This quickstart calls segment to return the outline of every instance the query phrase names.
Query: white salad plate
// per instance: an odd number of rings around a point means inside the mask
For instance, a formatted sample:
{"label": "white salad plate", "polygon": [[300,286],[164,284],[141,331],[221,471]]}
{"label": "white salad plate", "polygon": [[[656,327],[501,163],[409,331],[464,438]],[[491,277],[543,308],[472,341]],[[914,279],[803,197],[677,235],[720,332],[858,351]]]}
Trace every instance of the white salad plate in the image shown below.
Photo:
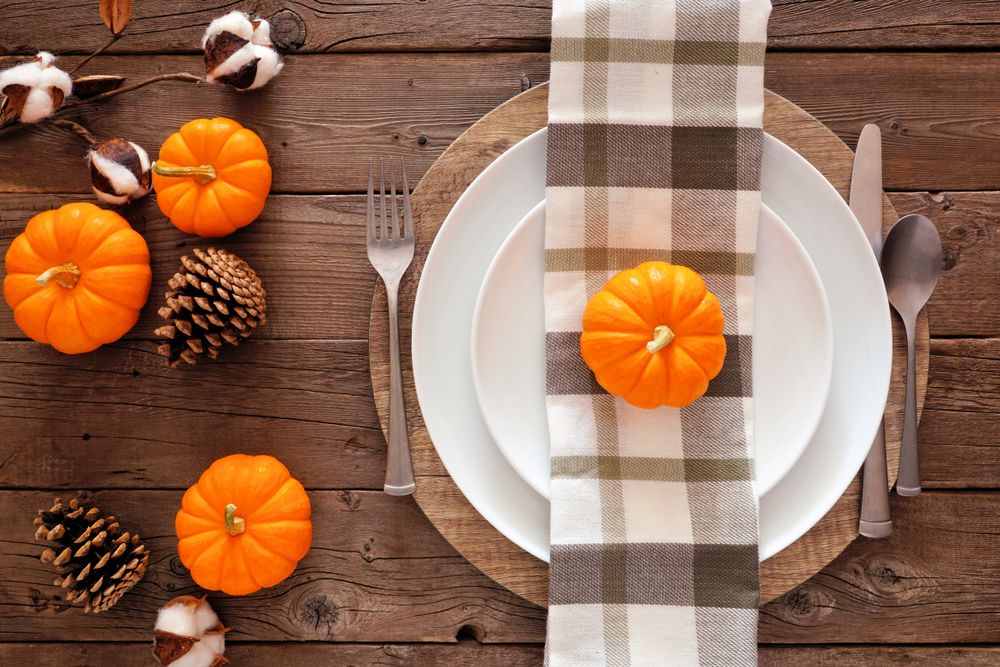
{"label": "white salad plate", "polygon": [[[549,501],[522,478],[497,447],[480,412],[472,379],[471,336],[474,311],[487,269],[514,226],[545,198],[546,133],[543,129],[515,145],[481,173],[458,200],[437,234],[422,271],[414,306],[411,350],[415,385],[422,415],[435,448],[455,483],[481,515],[506,537],[540,559],[549,560]],[[774,138],[766,135],[762,173],[762,201],[784,221],[812,259],[826,292],[833,323],[834,361],[828,400],[815,433],[796,463],[760,501],[760,559],[774,555],[814,526],[838,499],[860,468],[877,428],[888,391],[891,362],[891,333],[888,303],[877,264],[857,221],[834,188],[802,157]]]}
{"label": "white salad plate", "polygon": [[[771,489],[798,459],[815,432],[826,403],[833,370],[832,318],[822,282],[806,251],[784,223],[766,205],[761,205],[757,238],[754,321],[754,440],[756,448],[756,489],[759,496]],[[544,497],[550,498],[550,448],[545,402],[544,264],[545,204],[544,200],[519,222],[501,246],[486,273],[474,311],[471,347],[473,382],[482,416],[497,446],[520,475]]]}

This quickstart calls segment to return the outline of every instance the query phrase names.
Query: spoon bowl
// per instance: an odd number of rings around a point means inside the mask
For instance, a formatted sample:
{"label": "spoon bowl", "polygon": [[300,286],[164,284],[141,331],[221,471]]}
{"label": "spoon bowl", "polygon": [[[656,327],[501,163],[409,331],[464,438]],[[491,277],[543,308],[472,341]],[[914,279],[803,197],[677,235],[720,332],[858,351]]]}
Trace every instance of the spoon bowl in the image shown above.
{"label": "spoon bowl", "polygon": [[934,291],[941,271],[942,247],[938,231],[929,219],[920,215],[908,215],[898,221],[885,237],[881,267],[889,302],[896,309],[904,323],[907,337],[907,373],[904,421],[897,487],[897,494],[905,496],[915,496],[921,492],[917,435],[915,374],[915,324],[917,316]]}

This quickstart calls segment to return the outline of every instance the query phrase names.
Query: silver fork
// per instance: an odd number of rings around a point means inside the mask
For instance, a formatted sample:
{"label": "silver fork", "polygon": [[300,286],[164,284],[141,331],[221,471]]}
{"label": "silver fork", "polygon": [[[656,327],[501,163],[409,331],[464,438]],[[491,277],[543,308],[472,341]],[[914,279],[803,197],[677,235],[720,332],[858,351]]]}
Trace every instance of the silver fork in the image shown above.
{"label": "silver fork", "polygon": [[416,489],[409,445],[403,395],[399,345],[398,316],[398,291],[401,278],[412,261],[414,250],[414,233],[405,168],[401,157],[404,226],[401,230],[397,208],[394,167],[394,160],[390,159],[392,226],[388,225],[386,214],[384,170],[383,161],[380,157],[380,224],[376,225],[373,185],[373,160],[370,159],[367,206],[367,249],[369,260],[384,282],[387,294],[390,331],[390,394],[387,465],[384,490],[387,494],[400,496],[412,494]]}

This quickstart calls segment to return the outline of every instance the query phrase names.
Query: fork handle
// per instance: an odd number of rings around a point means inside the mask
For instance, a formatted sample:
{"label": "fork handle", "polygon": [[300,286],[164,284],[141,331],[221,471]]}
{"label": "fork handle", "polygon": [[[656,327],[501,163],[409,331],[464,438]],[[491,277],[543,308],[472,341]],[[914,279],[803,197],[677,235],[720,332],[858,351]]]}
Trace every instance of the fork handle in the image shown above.
{"label": "fork handle", "polygon": [[390,350],[390,393],[387,465],[384,488],[386,494],[400,496],[412,494],[415,490],[415,482],[409,445],[403,393],[400,357],[398,319],[398,281],[392,284],[386,283],[389,316]]}

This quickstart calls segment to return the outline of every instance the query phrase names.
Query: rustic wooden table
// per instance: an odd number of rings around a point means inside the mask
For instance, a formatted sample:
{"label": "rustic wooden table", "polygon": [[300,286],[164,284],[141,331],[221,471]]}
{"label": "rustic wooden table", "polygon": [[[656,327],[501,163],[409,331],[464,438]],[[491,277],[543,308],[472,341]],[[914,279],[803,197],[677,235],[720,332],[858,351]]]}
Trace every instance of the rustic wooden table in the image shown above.
{"label": "rustic wooden table", "polygon": [[[82,72],[123,74],[133,81],[160,73],[201,70],[200,37],[209,20],[237,6],[273,20],[275,40],[290,50],[284,72],[264,90],[242,94],[218,87],[165,82],[70,114],[102,139],[121,135],[155,152],[167,135],[192,118],[229,115],[262,134],[275,170],[272,193],[261,219],[217,244],[246,258],[262,275],[268,291],[268,324],[249,342],[195,368],[165,369],[152,337],[164,284],[192,245],[209,245],[175,230],[148,196],[122,212],[150,243],[155,289],[138,325],[123,341],[73,358],[24,339],[5,305],[0,310],[0,665],[153,665],[148,652],[156,609],[175,595],[198,592],[177,556],[172,520],[184,491],[214,459],[235,452],[274,454],[306,485],[314,505],[315,545],[290,580],[246,598],[209,596],[226,625],[234,626],[227,655],[236,665],[540,665],[545,611],[508,592],[470,566],[434,529],[411,500],[382,494],[385,450],[368,373],[368,319],[375,278],[364,248],[364,180],[369,156],[403,155],[413,184],[464,129],[505,100],[547,79],[550,6],[545,0],[424,1],[383,3],[180,0],[137,3],[126,36]],[[994,266],[1000,257],[1000,187],[998,2],[775,0],[765,85],[814,114],[851,146],[868,121],[883,128],[886,189],[899,214],[922,212],[937,223],[945,246],[944,273],[929,307],[931,342],[930,378],[920,436],[925,493],[915,499],[892,498],[896,533],[886,541],[857,540],[821,573],[760,611],[761,665],[994,664],[1000,657],[1000,464],[995,435],[1000,432],[998,305]],[[34,510],[75,493],[91,499],[140,531],[152,553],[147,577],[112,610],[95,617],[65,604],[32,539]],[[51,126],[0,136],[0,252],[35,212],[78,200],[92,201],[80,141]],[[84,3],[0,1],[0,70],[41,49],[57,52],[70,67],[108,40],[94,0]]]}

